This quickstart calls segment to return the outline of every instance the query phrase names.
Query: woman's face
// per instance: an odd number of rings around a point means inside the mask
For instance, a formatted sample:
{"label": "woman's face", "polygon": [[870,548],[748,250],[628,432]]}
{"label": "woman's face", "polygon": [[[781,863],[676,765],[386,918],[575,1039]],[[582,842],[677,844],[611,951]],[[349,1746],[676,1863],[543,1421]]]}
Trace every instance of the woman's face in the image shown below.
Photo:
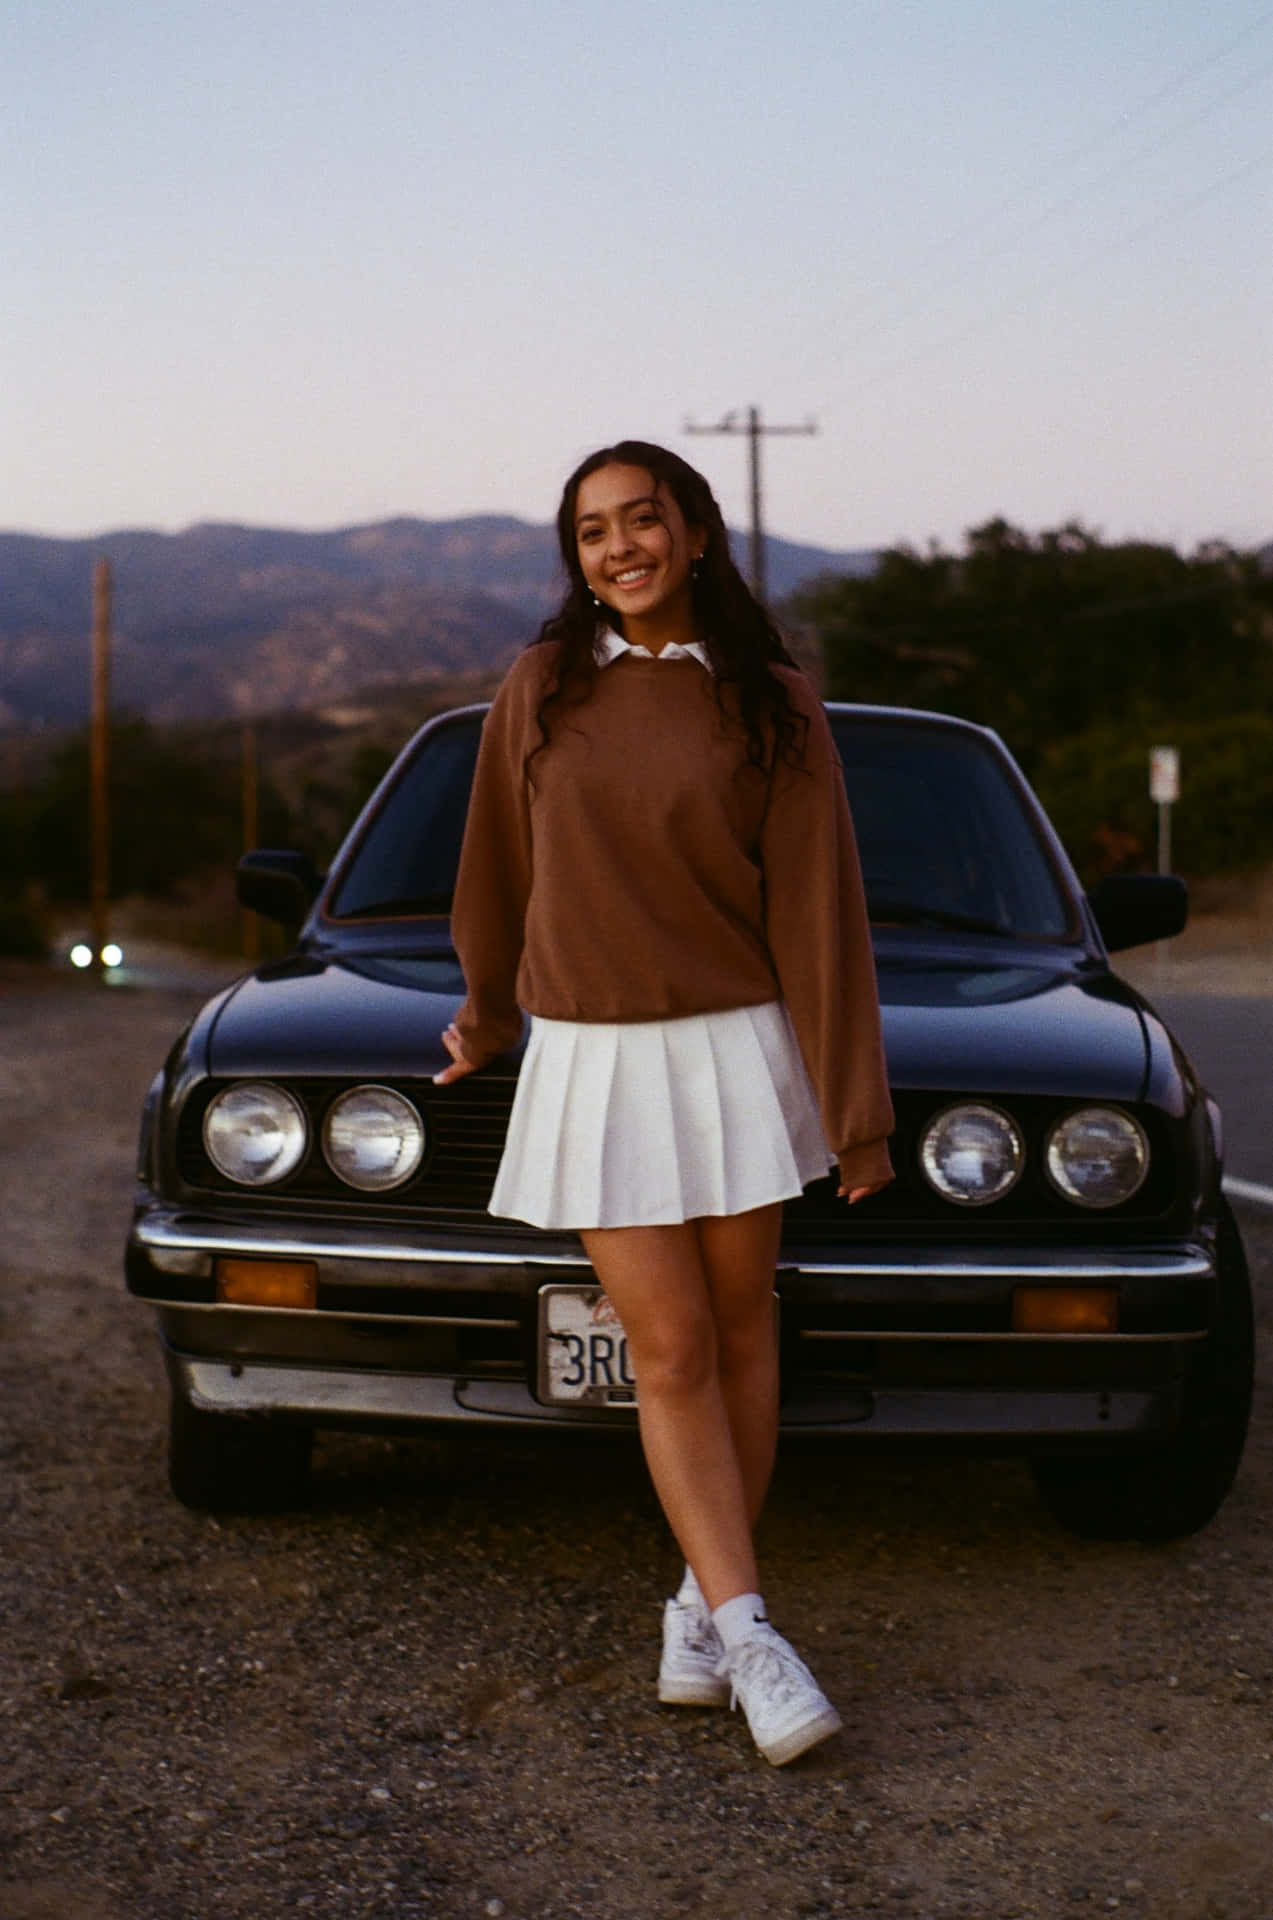
{"label": "woman's face", "polygon": [[644,468],[611,463],[587,476],[579,487],[575,510],[575,534],[580,564],[588,587],[604,604],[628,619],[640,620],[690,612],[692,562],[701,556],[704,544],[703,530],[689,525],[673,495]]}

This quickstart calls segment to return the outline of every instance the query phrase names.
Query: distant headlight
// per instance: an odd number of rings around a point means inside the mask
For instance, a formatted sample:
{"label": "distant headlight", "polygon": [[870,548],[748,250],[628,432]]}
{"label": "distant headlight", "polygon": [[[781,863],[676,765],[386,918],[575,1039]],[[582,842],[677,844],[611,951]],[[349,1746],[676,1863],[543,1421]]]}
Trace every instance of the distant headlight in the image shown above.
{"label": "distant headlight", "polygon": [[362,1191],[389,1190],[406,1182],[419,1168],[427,1140],[423,1123],[413,1104],[391,1089],[368,1084],[340,1096],[329,1109],[323,1126],[323,1151],[328,1164],[340,1179]]}
{"label": "distant headlight", "polygon": [[1109,1208],[1130,1199],[1140,1188],[1148,1172],[1149,1156],[1148,1140],[1138,1122],[1120,1108],[1090,1107],[1071,1112],[1051,1129],[1046,1142],[1045,1167],[1052,1184],[1068,1200],[1088,1208]]}
{"label": "distant headlight", "polygon": [[950,1107],[935,1117],[925,1129],[920,1142],[921,1166],[931,1186],[946,1199],[962,1205],[979,1206],[1001,1199],[1016,1183],[1024,1164],[1024,1144],[1019,1130],[1009,1115],[990,1105],[969,1104]]}
{"label": "distant headlight", "polygon": [[214,1166],[227,1178],[241,1184],[258,1187],[277,1183],[293,1172],[303,1158],[307,1143],[307,1123],[301,1106],[289,1093],[271,1083],[241,1082],[214,1097],[204,1116],[202,1132],[205,1149]]}

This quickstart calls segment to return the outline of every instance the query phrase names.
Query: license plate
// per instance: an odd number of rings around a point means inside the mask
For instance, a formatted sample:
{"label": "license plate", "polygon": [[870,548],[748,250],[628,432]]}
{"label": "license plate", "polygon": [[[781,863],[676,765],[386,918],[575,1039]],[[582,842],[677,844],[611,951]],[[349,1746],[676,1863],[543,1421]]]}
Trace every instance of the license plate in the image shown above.
{"label": "license plate", "polygon": [[615,1309],[599,1285],[549,1284],[539,1290],[538,1399],[549,1404],[617,1406],[634,1407],[637,1398],[626,1337]]}

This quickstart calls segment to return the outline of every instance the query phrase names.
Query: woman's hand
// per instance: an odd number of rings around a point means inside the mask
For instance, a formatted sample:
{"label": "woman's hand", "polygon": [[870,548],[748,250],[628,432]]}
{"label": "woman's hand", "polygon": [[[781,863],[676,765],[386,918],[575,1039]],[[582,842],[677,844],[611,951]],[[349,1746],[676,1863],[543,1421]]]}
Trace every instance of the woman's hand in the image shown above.
{"label": "woman's hand", "polygon": [[889,1182],[879,1182],[873,1185],[866,1185],[848,1189],[842,1184],[837,1188],[838,1197],[846,1198],[851,1206],[869,1197],[873,1194],[882,1191]]}
{"label": "woman's hand", "polygon": [[434,1085],[446,1085],[476,1070],[475,1063],[469,1061],[464,1052],[461,1037],[456,1026],[452,1023],[442,1032],[442,1041],[451,1057],[452,1064],[433,1076]]}

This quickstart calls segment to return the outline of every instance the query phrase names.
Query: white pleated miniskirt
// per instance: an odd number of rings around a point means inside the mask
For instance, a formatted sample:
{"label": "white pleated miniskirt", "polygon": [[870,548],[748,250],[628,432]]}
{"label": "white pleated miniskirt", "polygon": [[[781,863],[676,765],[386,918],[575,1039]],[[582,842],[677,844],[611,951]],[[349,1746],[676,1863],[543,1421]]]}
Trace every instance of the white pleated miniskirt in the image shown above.
{"label": "white pleated miniskirt", "polygon": [[546,1229],[577,1229],[677,1223],[704,1216],[730,1215],[796,1196],[835,1161],[824,1140],[813,1091],[784,1004],[775,1002],[677,1018],[633,1023],[575,1023],[534,1016],[489,1211]]}

